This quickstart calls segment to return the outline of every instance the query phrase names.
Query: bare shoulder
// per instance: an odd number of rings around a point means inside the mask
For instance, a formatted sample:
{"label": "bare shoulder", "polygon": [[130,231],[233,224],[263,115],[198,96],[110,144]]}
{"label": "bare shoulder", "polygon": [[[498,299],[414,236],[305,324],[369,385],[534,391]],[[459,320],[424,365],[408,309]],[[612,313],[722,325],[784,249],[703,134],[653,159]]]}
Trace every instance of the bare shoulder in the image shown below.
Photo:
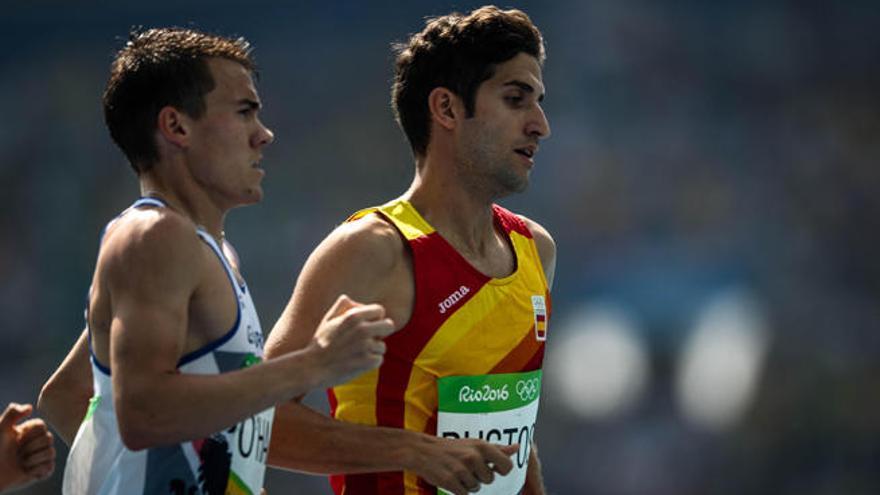
{"label": "bare shoulder", "polygon": [[405,247],[399,234],[393,226],[379,214],[371,214],[357,220],[345,223],[339,226],[319,245],[314,254],[320,256],[324,255],[336,258],[341,257],[359,264],[364,262],[369,264],[360,268],[372,269],[383,271],[387,270],[399,263],[404,254]]}
{"label": "bare shoulder", "polygon": [[179,282],[188,277],[196,274],[200,265],[202,250],[193,225],[189,220],[175,212],[165,209],[140,209],[129,212],[111,225],[106,234],[100,250],[99,261],[99,269],[104,271],[110,280],[130,280],[135,277],[140,278],[156,279],[162,277],[172,277],[168,282]]}
{"label": "bare shoulder", "polygon": [[546,255],[555,257],[556,248],[556,244],[553,238],[547,229],[535,221],[528,218],[522,215],[517,215],[526,225],[532,234],[538,247],[539,251],[542,257]]}
{"label": "bare shoulder", "polygon": [[518,215],[520,219],[524,222],[532,234],[544,269],[548,284],[552,286],[553,280],[555,275],[556,257],[556,245],[555,241],[547,229],[538,223],[522,215]]}
{"label": "bare shoulder", "polygon": [[266,355],[271,356],[301,348],[307,345],[325,313],[342,293],[361,303],[378,303],[386,305],[407,282],[402,274],[406,268],[405,247],[395,228],[379,215],[371,214],[360,219],[342,224],[333,230],[319,245],[308,258],[296,282],[292,297],[269,336],[266,345]]}

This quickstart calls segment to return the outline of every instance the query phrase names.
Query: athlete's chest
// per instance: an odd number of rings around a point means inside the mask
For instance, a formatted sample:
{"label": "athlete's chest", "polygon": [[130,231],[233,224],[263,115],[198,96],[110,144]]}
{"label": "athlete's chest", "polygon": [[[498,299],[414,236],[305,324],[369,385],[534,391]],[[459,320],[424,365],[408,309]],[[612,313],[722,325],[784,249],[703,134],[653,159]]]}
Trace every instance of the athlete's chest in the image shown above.
{"label": "athlete's chest", "polygon": [[[452,256],[448,263],[453,266],[460,265],[465,270],[467,265],[477,272],[489,278],[502,279],[510,276],[517,270],[517,253],[507,240],[497,237],[489,248],[481,252],[465,248],[449,242],[450,247],[454,250],[457,256]],[[459,262],[454,258],[460,258]]]}
{"label": "athlete's chest", "polygon": [[520,265],[514,273],[504,278],[488,277],[469,266],[450,260],[424,259],[415,251],[409,278],[400,280],[409,287],[411,308],[404,327],[388,339],[389,351],[397,357],[411,362],[434,376],[488,373],[513,352],[521,354],[511,368],[519,369],[526,365],[545,340],[549,306],[547,287],[539,267],[524,257]]}
{"label": "athlete's chest", "polygon": [[[464,284],[441,300],[443,293],[434,292],[430,297],[439,301],[432,307],[425,303],[422,311],[406,330],[419,335],[425,342],[424,347],[413,360],[419,367],[438,377],[454,375],[473,375],[493,372],[504,360],[520,349],[524,358],[543,346],[546,335],[536,332],[536,321],[547,319],[546,292],[538,285],[530,287],[521,280],[500,286],[488,285],[472,288]],[[518,370],[526,363],[527,359],[520,359],[512,368]]]}
{"label": "athlete's chest", "polygon": [[188,307],[187,349],[185,353],[199,348],[206,344],[214,341],[228,333],[240,318],[240,310],[241,298],[239,292],[233,284],[239,283],[234,277],[221,263],[216,255],[212,252],[208,251],[202,261],[203,270],[201,275],[200,282],[191,296]]}

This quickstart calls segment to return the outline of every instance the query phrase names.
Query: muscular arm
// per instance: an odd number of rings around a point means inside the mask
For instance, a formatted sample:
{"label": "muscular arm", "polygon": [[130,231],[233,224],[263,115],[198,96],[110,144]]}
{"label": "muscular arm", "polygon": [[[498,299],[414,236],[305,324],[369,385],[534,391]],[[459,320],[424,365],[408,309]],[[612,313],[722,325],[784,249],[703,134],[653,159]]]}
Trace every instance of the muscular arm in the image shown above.
{"label": "muscular arm", "polygon": [[87,411],[89,399],[93,395],[92,379],[86,330],[84,330],[63,361],[42,388],[38,399],[37,408],[66,444],[70,446],[81,422]]}
{"label": "muscular arm", "polygon": [[[457,493],[466,493],[464,486],[479,477],[491,479],[486,463],[492,461],[498,472],[507,473],[513,466],[508,456],[516,449],[501,448],[476,440],[456,441],[400,429],[360,425],[339,421],[320,414],[292,400],[276,410],[269,456],[269,465],[318,473],[354,473],[411,470],[432,483]],[[290,302],[268,338],[266,352],[269,357],[296,349],[307,343],[316,319],[338,293],[349,293],[358,300],[384,304],[398,328],[407,322],[410,308],[401,306],[397,291],[411,283],[404,245],[394,229],[376,216],[341,226],[319,245],[307,261],[299,278]],[[403,297],[407,305],[412,303],[410,297]]]}
{"label": "muscular arm", "polygon": [[114,399],[121,436],[130,449],[140,449],[203,437],[225,428],[255,413],[316,387],[381,363],[381,349],[373,348],[374,337],[386,335],[392,327],[381,321],[383,310],[375,305],[345,311],[351,303],[338,300],[331,319],[318,320],[323,326],[316,340],[300,351],[283,355],[265,363],[232,372],[215,375],[180,374],[176,364],[184,352],[187,333],[189,301],[201,280],[209,256],[204,256],[204,246],[196,239],[188,222],[162,219],[147,228],[116,237],[117,243],[106,247],[106,259],[98,261],[106,264],[106,278],[111,301],[110,362]]}
{"label": "muscular arm", "polygon": [[[308,343],[319,316],[337,294],[344,292],[363,302],[386,302],[387,279],[404,257],[404,247],[391,227],[373,217],[343,225],[322,242],[308,259],[299,277],[291,299],[266,341],[266,356],[270,357],[298,349]],[[325,416],[295,401],[277,407],[268,462],[276,466],[318,473],[387,471],[402,469],[405,457],[399,444],[375,450],[374,445],[388,446],[391,438],[405,437],[412,433],[390,428],[376,428],[342,422]],[[402,322],[394,322],[398,328]]]}
{"label": "muscular arm", "polygon": [[269,459],[269,465],[319,474],[376,472],[406,470],[424,470],[423,466],[432,462],[438,463],[457,453],[463,456],[471,455],[473,447],[462,445],[460,450],[456,450],[453,441],[402,429],[361,425],[343,422],[330,418],[295,401],[277,406]]}

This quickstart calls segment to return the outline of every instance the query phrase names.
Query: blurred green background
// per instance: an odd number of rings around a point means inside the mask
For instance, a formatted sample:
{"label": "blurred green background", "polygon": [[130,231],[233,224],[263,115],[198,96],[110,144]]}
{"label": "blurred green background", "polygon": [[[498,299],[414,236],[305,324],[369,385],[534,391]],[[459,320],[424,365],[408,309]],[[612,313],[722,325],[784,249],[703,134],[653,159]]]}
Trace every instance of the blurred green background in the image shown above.
{"label": "blurred green background", "polygon": [[[553,494],[650,495],[725,494],[880,494],[880,260],[880,4],[874,1],[560,1],[516,3],[542,28],[547,44],[545,109],[554,133],[540,151],[529,191],[502,203],[541,222],[556,236],[559,254],[538,437],[548,490]],[[8,356],[0,362],[0,401],[35,401],[39,389],[82,329],[82,309],[103,224],[137,197],[137,182],[103,126],[99,100],[111,59],[132,26],[187,26],[250,39],[262,72],[258,88],[265,103],[264,120],[276,133],[276,142],[265,151],[265,202],[230,214],[226,230],[244,260],[244,271],[268,332],[286,302],[304,259],[322,237],[353,211],[398,195],[408,186],[413,166],[405,140],[389,109],[390,45],[421,29],[424,17],[480,6],[471,2],[297,2],[165,1],[12,1],[0,5],[0,199],[0,343]],[[267,478],[268,493],[331,493],[323,478],[273,471]],[[66,449],[59,444],[59,467],[50,481],[28,488],[25,493],[58,494]],[[325,408],[320,391],[307,399],[318,408]]]}

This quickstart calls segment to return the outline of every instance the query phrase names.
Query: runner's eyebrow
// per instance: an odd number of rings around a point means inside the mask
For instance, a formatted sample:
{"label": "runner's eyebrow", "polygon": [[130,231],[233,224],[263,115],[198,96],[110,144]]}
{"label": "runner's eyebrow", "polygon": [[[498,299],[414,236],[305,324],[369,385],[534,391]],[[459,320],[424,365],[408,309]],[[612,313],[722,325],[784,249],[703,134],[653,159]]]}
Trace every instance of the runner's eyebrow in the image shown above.
{"label": "runner's eyebrow", "polygon": [[241,98],[237,103],[242,106],[248,106],[250,109],[257,110],[261,108],[261,103],[255,100],[247,98]]}
{"label": "runner's eyebrow", "polygon": [[[512,80],[503,84],[503,86],[512,86],[516,87],[529,94],[535,93],[535,88],[531,85],[523,81],[517,80]],[[541,93],[538,97],[538,102],[542,102],[544,98],[544,93]]]}

